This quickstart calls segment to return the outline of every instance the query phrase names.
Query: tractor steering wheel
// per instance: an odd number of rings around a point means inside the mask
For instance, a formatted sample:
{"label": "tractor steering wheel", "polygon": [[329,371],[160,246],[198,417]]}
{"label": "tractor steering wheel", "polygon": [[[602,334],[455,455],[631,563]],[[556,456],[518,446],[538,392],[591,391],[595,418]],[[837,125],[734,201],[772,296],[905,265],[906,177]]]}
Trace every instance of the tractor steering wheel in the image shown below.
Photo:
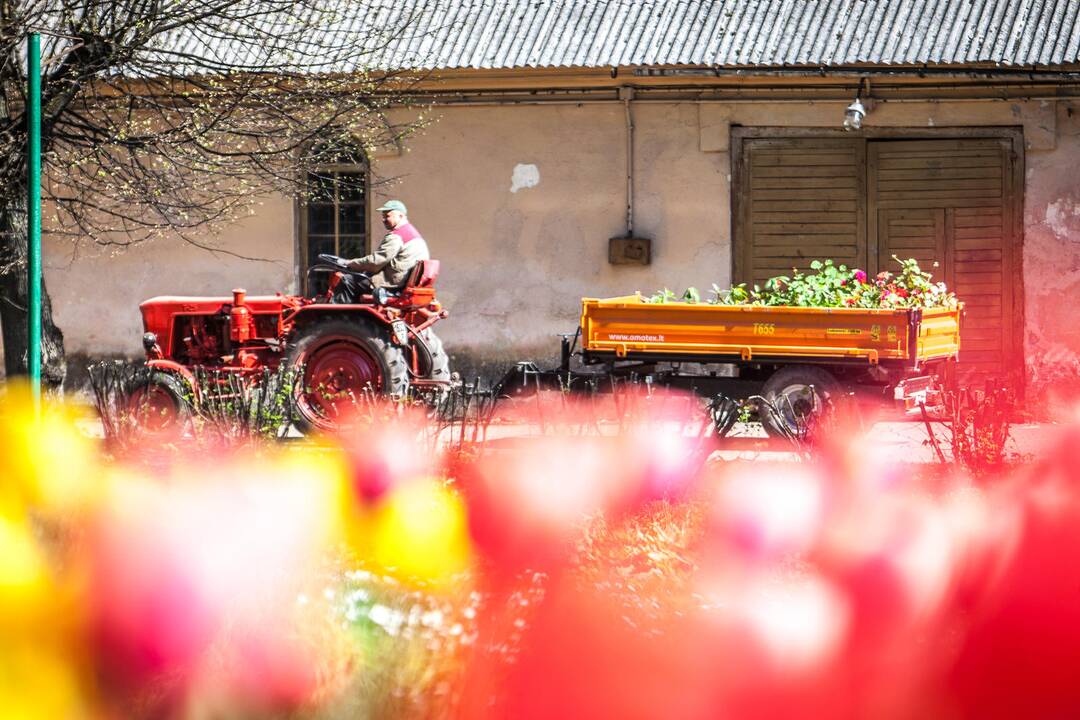
{"label": "tractor steering wheel", "polygon": [[349,268],[348,264],[350,260],[342,257],[330,254],[322,253],[317,256],[320,263],[332,266],[334,270],[355,275],[362,275],[369,278],[367,273]]}
{"label": "tractor steering wheel", "polygon": [[358,286],[359,293],[373,293],[373,288],[370,273],[354,270],[348,267],[349,259],[326,253],[317,255],[318,262],[308,268],[309,283],[314,273],[341,273],[352,277]]}

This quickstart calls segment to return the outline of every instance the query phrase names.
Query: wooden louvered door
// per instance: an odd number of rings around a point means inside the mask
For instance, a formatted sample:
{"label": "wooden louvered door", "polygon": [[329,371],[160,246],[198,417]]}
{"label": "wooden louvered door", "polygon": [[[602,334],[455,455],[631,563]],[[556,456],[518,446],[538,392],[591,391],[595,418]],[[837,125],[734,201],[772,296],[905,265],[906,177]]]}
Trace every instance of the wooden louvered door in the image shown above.
{"label": "wooden louvered door", "polygon": [[868,225],[869,257],[878,259],[873,271],[898,269],[891,255],[919,258],[921,266],[946,282],[966,305],[962,328],[960,361],[961,377],[976,383],[984,376],[1005,377],[1011,367],[1019,367],[1014,356],[1013,308],[1011,214],[1015,206],[1012,200],[1011,142],[997,139],[959,139],[951,140],[876,140],[868,142]]}
{"label": "wooden louvered door", "polygon": [[946,139],[835,137],[772,137],[748,134],[740,138],[735,159],[736,248],[734,274],[736,282],[758,283],[796,268],[806,270],[813,259],[827,259],[864,268],[871,273],[899,269],[892,256],[918,258],[921,266],[949,285],[965,304],[960,361],[961,379],[975,384],[985,377],[1007,378],[1022,371],[1020,294],[1017,288],[1021,178],[1017,177],[1014,137],[969,137]]}
{"label": "wooden louvered door", "polygon": [[918,260],[920,267],[933,274],[936,279],[946,280],[948,270],[948,261],[945,238],[945,211],[941,209],[915,209],[897,210],[881,209],[877,215],[877,247],[879,254],[878,267],[895,272],[900,267],[895,261],[891,261],[893,255],[903,259],[912,258]]}
{"label": "wooden louvered door", "polygon": [[747,141],[744,145],[740,207],[744,233],[736,270],[737,280],[760,284],[771,276],[790,274],[793,267],[805,271],[814,259],[830,258],[839,263],[862,267],[866,266],[865,202],[865,141],[858,139],[761,138]]}

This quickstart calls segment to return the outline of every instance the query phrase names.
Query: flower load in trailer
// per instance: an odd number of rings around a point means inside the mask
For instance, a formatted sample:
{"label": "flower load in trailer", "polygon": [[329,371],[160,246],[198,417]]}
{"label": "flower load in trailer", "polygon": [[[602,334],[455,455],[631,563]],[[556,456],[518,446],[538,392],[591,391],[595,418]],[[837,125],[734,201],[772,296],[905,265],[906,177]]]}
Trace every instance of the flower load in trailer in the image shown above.
{"label": "flower load in trailer", "polygon": [[[713,284],[711,299],[707,300],[707,304],[812,307],[883,308],[956,308],[958,304],[955,294],[948,290],[943,282],[933,282],[931,273],[922,271],[916,259],[902,260],[894,255],[893,259],[902,267],[897,274],[884,270],[871,278],[864,270],[835,264],[830,260],[814,260],[810,266],[815,272],[806,275],[794,269],[791,276],[778,276],[768,279],[762,286],[741,284],[725,289]],[[650,303],[682,302],[693,303],[701,302],[699,291],[691,286],[681,297],[665,288],[645,300]]]}

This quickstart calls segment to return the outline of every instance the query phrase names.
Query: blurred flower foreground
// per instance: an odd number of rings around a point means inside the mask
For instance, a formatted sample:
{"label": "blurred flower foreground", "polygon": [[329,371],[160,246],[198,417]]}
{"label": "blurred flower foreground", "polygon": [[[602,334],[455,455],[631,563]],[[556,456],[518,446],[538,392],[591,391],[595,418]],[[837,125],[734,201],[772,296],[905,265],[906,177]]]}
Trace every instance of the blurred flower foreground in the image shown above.
{"label": "blurred flower foreground", "polygon": [[302,443],[255,441],[214,446],[147,436],[140,449],[121,452],[79,433],[71,408],[48,404],[37,417],[23,391],[10,386],[0,405],[0,716],[7,718],[366,718],[370,717],[855,718],[1077,717],[1080,713],[1080,494],[1080,425],[1062,425],[1050,451],[1032,463],[975,480],[952,466],[901,467],[881,461],[856,430],[838,432],[810,462],[711,462],[699,433],[687,432],[693,400],[653,395],[626,409],[612,432],[592,432],[595,409],[561,404],[542,418],[517,418],[537,430],[508,443],[437,437],[426,417],[393,407],[337,437]]}

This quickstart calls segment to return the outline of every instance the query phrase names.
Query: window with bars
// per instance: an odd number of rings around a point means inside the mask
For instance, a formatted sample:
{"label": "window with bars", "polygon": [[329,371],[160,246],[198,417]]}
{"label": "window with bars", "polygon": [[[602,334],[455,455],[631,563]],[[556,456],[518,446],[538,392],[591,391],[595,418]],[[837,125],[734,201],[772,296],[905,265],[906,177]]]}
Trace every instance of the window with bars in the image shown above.
{"label": "window with bars", "polygon": [[308,295],[326,291],[327,274],[319,273],[307,280],[307,269],[316,262],[319,254],[326,253],[349,258],[365,255],[367,235],[367,171],[361,164],[327,166],[307,175],[308,195],[303,212],[303,222],[301,228],[301,272],[306,284],[305,291]]}

